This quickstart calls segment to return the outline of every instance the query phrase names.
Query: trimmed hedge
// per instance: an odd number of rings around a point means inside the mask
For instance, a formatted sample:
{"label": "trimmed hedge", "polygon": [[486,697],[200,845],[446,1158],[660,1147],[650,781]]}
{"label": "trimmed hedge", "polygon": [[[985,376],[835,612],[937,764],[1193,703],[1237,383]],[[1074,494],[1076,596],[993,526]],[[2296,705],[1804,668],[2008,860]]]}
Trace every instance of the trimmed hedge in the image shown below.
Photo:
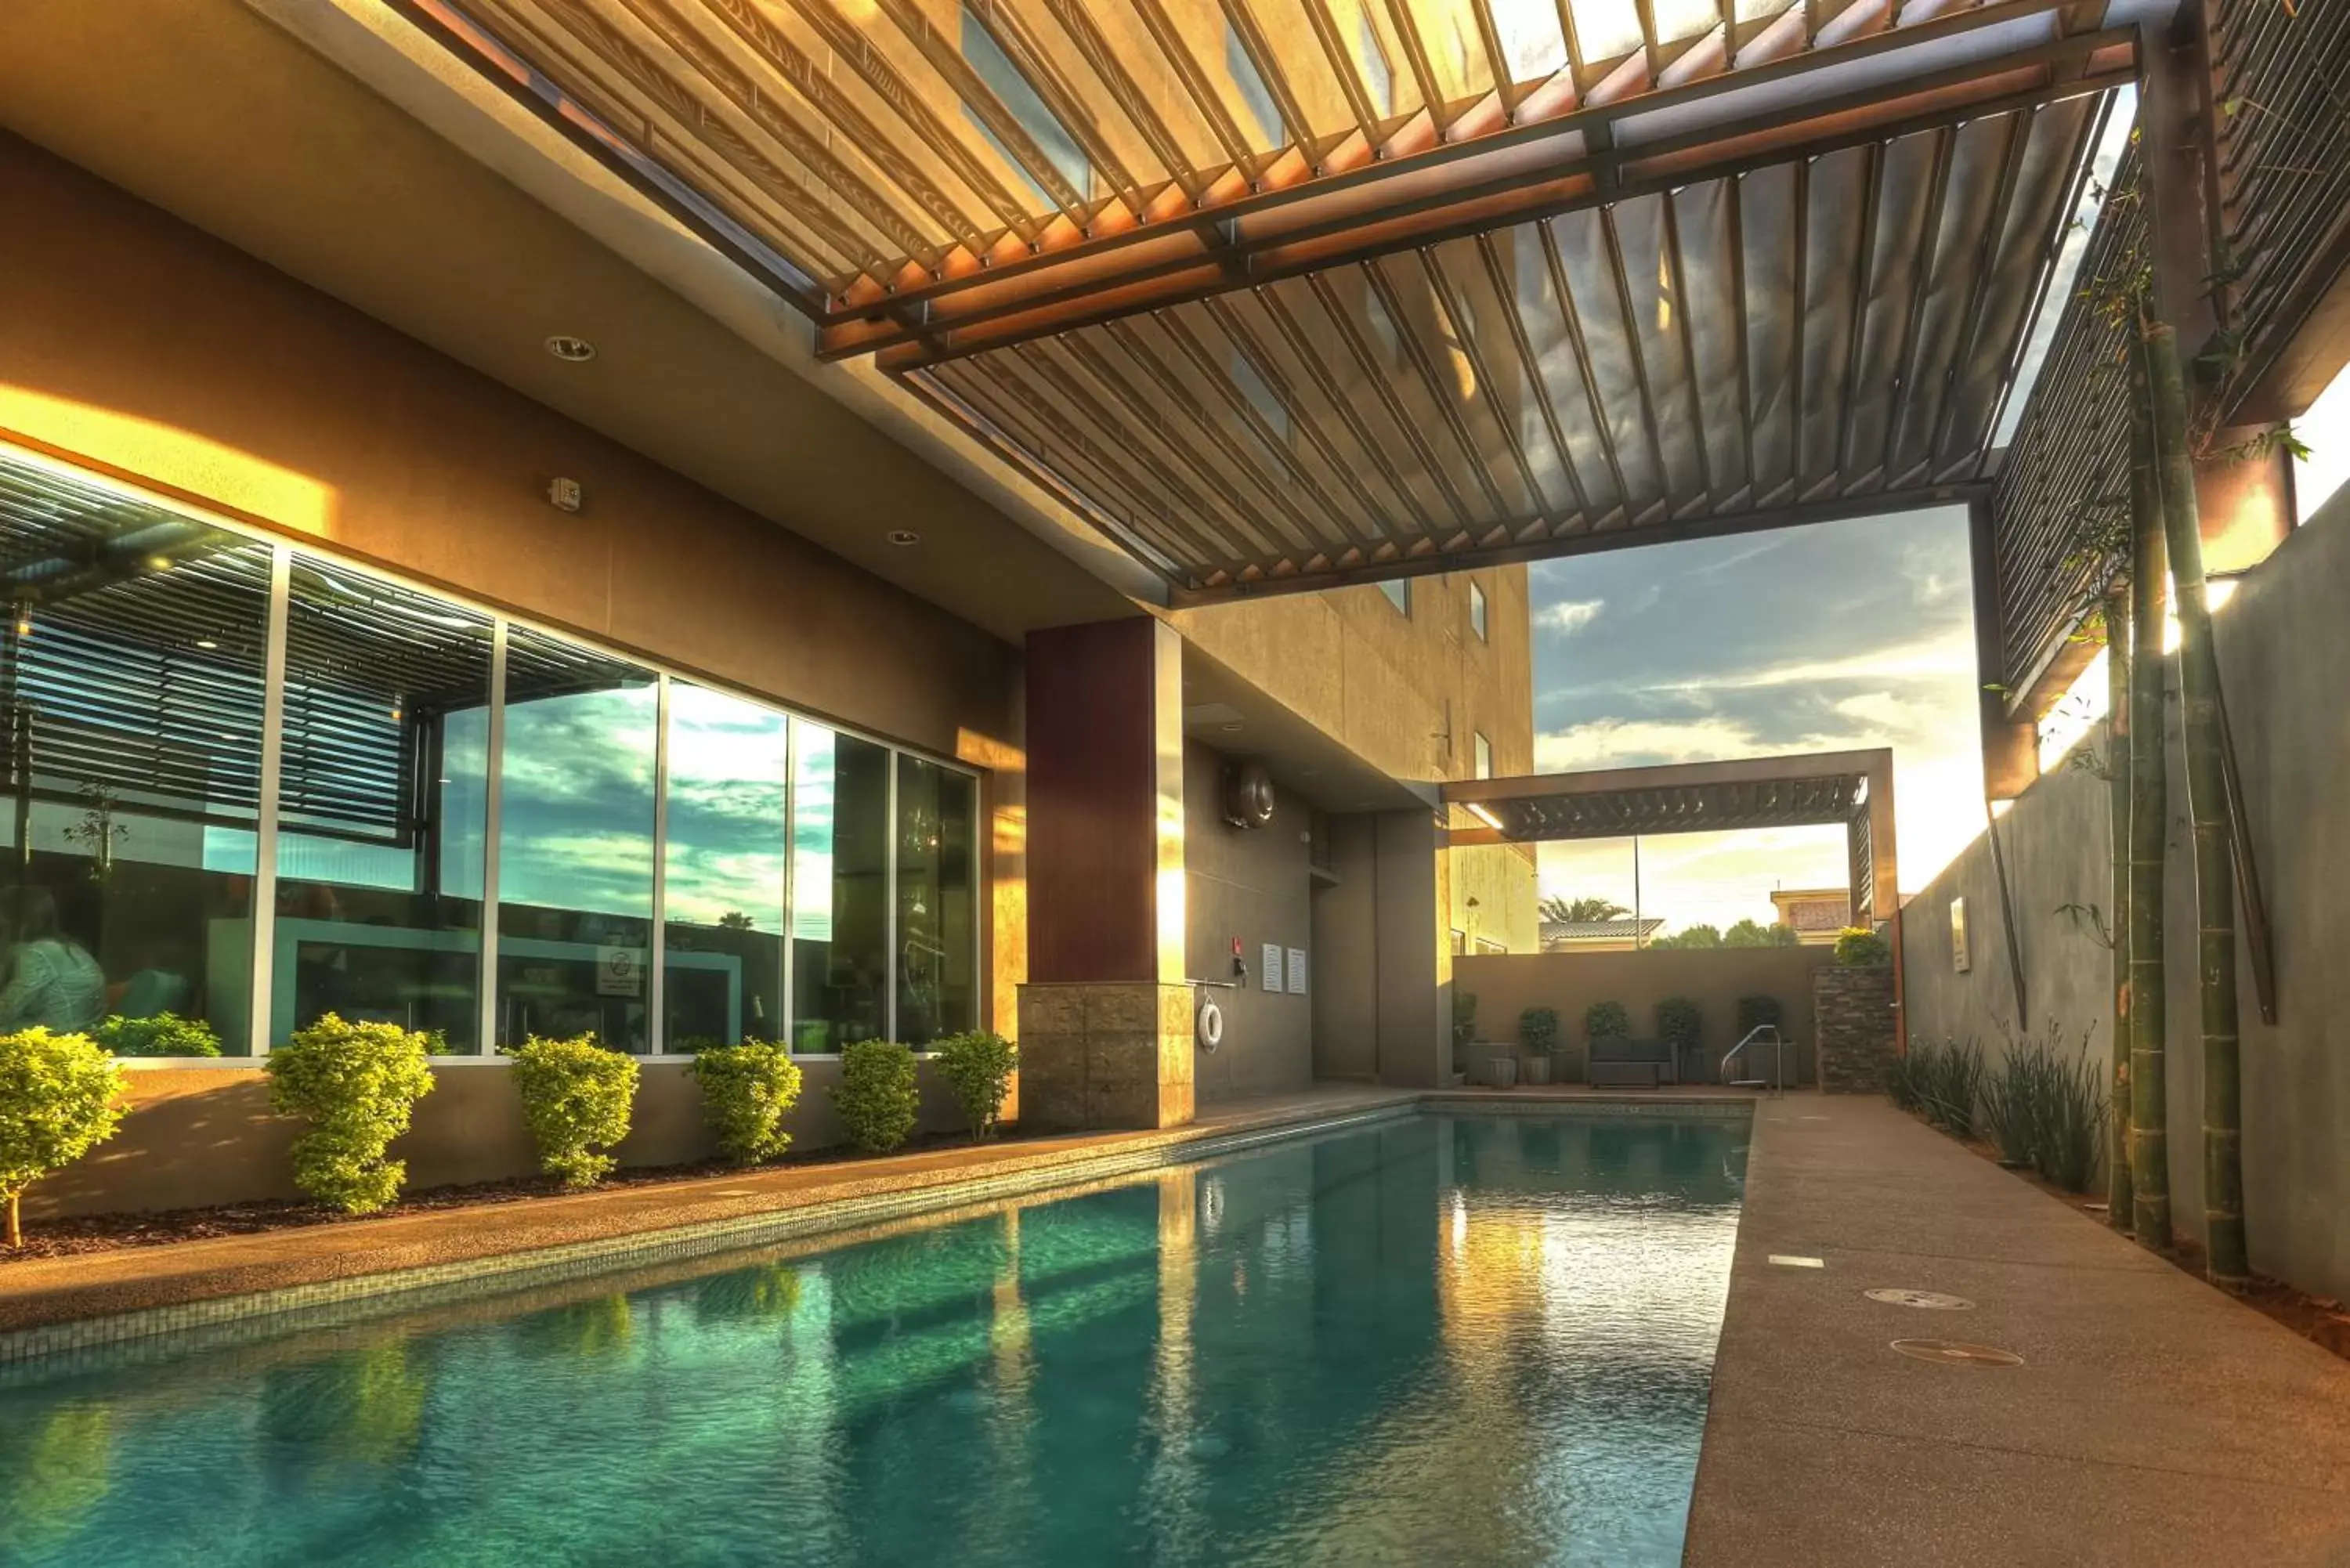
{"label": "trimmed hedge", "polygon": [[405,1163],[384,1158],[390,1143],[411,1127],[414,1105],[436,1085],[426,1062],[432,1037],[386,1023],[352,1023],[331,1012],[272,1051],[265,1060],[274,1110],[308,1121],[311,1128],[293,1145],[294,1179],[300,1190],[322,1204],[354,1214],[374,1212],[396,1201],[406,1178]]}

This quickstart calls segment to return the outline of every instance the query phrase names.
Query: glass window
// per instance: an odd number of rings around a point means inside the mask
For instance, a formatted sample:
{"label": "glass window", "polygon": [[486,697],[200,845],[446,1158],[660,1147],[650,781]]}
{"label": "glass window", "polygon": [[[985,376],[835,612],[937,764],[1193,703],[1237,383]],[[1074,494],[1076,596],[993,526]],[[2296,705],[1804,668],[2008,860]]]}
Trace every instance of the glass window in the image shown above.
{"label": "glass window", "polygon": [[1492,761],[1491,742],[1482,732],[1473,732],[1474,776],[1482,780],[1492,777]]}
{"label": "glass window", "polygon": [[487,741],[494,628],[488,616],[297,553],[290,570],[279,804],[278,868],[270,1029],[276,1044],[327,1012],[437,1033],[446,1053],[479,1051],[479,960],[487,790]]}
{"label": "glass window", "polygon": [[1379,590],[1399,612],[1409,616],[1410,612],[1410,587],[1409,579],[1389,579],[1378,583]]}
{"label": "glass window", "polygon": [[889,823],[889,753],[886,748],[809,722],[793,720],[792,1049],[806,1054],[832,1053],[855,1041],[882,1037],[887,1032],[888,910],[885,902]]}
{"label": "glass window", "polygon": [[0,459],[0,568],[10,600],[0,646],[0,703],[7,741],[5,874],[1,879],[0,1029],[91,1030],[109,1014],[145,1018],[167,1012],[209,1023],[229,1055],[251,1050],[249,989],[271,547],[36,467]]}
{"label": "glass window", "polygon": [[782,1039],[789,720],[776,711],[681,680],[671,681],[664,895],[665,945],[664,1050],[680,1054],[705,1044]]}
{"label": "glass window", "polygon": [[1469,586],[1470,618],[1472,630],[1480,640],[1486,639],[1488,635],[1487,608],[1486,596],[1481,587],[1472,580]]}
{"label": "glass window", "polygon": [[652,909],[657,683],[653,671],[517,626],[509,632],[498,844],[498,1030],[500,1044],[518,1044],[528,1035],[567,1036],[593,1032],[606,1046],[639,1054],[650,1049],[646,968]]}
{"label": "glass window", "polygon": [[971,776],[910,755],[898,757],[897,969],[897,1039],[918,1047],[941,1036],[969,1031],[976,1025],[979,997],[976,972],[976,783]]}

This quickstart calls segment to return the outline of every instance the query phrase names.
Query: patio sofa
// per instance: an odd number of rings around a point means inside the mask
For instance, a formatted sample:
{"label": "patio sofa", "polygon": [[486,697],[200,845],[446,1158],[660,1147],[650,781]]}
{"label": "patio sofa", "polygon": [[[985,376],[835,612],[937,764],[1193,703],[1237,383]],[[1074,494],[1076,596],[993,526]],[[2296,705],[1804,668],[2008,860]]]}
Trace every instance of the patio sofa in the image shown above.
{"label": "patio sofa", "polygon": [[1667,1085],[1679,1085],[1674,1044],[1664,1040],[1607,1039],[1592,1040],[1587,1057],[1586,1076],[1589,1085],[1656,1088]]}

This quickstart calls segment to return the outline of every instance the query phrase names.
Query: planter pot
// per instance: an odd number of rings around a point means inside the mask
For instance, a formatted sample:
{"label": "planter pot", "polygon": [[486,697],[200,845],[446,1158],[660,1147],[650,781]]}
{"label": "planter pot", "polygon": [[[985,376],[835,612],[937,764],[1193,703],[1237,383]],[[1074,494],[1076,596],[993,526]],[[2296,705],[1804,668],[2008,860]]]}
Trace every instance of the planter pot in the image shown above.
{"label": "planter pot", "polygon": [[1546,1055],[1530,1055],[1522,1061],[1523,1082],[1530,1086],[1549,1085],[1551,1081],[1551,1059]]}
{"label": "planter pot", "polygon": [[1518,1061],[1513,1055],[1495,1055],[1489,1060],[1489,1081],[1492,1086],[1503,1089],[1514,1087],[1517,1080]]}
{"label": "planter pot", "polygon": [[1465,1086],[1467,1075],[1464,1071],[1454,1070],[1448,1075],[1449,1086],[1456,1089]]}

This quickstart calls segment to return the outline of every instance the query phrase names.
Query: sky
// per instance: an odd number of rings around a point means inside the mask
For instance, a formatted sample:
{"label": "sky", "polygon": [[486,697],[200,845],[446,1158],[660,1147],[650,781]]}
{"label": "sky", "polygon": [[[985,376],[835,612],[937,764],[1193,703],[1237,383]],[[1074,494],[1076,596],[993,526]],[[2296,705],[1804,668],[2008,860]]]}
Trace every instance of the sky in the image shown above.
{"label": "sky", "polygon": [[[1536,769],[1565,771],[1890,745],[1894,750],[1899,879],[1907,891],[1929,882],[1983,826],[1966,512],[1946,508],[1543,562],[1530,567],[1534,639]],[[1828,827],[1650,837],[1640,841],[1640,912],[1682,925],[1773,919],[1772,888],[1841,887],[1847,881],[1843,828]],[[1633,905],[1633,855],[1628,840],[1543,845],[1539,880],[1544,896],[1603,896]]]}

